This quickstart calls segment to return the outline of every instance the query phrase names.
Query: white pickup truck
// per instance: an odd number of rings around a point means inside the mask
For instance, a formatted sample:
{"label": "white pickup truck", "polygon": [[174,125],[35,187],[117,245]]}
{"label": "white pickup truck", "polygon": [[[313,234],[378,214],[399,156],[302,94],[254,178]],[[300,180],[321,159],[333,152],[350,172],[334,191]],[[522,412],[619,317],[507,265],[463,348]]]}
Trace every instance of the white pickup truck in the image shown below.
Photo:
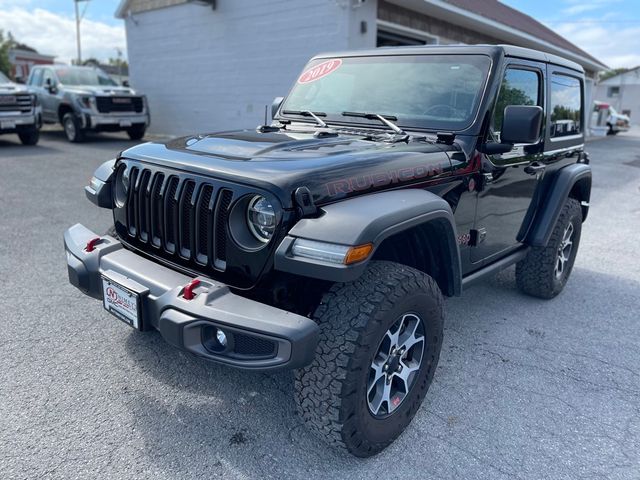
{"label": "white pickup truck", "polygon": [[39,130],[42,123],[41,109],[36,95],[28,91],[24,86],[13,83],[6,76],[0,72],[0,134],[11,133],[17,134],[24,145],[36,145],[39,139]]}

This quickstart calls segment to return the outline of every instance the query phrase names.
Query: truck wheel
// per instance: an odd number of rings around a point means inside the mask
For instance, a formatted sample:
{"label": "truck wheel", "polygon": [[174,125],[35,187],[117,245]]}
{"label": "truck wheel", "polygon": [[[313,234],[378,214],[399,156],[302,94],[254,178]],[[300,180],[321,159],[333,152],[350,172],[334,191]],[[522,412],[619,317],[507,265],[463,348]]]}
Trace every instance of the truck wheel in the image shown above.
{"label": "truck wheel", "polygon": [[39,131],[37,127],[34,127],[18,132],[19,139],[23,145],[36,145],[39,140]]}
{"label": "truck wheel", "polygon": [[524,293],[541,298],[549,299],[554,297],[562,291],[571,273],[578,249],[581,234],[582,220],[582,213],[580,204],[577,200],[569,198],[561,211],[547,246],[531,248],[526,257],[516,265],[516,282],[519,289]]}
{"label": "truck wheel", "polygon": [[133,140],[139,140],[143,138],[146,130],[146,126],[144,125],[135,125],[128,129],[127,128],[127,133],[130,139]]}
{"label": "truck wheel", "polygon": [[63,126],[65,134],[69,142],[75,143],[79,143],[85,140],[85,135],[83,130],[82,130],[80,122],[74,114],[69,112],[63,116]]}
{"label": "truck wheel", "polygon": [[299,413],[309,428],[332,445],[346,449],[356,456],[367,457],[377,454],[390,444],[408,425],[420,406],[430,385],[437,365],[442,344],[443,328],[443,301],[441,292],[433,279],[424,273],[406,266],[390,262],[373,262],[360,278],[354,282],[334,285],[324,297],[313,315],[320,327],[320,337],[314,361],[309,366],[296,371],[296,399]]}

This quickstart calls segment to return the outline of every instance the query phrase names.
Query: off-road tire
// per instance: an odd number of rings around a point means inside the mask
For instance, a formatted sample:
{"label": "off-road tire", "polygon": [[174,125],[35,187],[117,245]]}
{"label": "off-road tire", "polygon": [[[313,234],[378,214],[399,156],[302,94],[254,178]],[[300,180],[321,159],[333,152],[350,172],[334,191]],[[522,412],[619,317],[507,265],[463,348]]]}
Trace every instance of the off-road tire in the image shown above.
{"label": "off-road tire", "polygon": [[[442,344],[444,314],[442,294],[436,282],[426,274],[404,265],[381,261],[372,262],[360,278],[352,283],[336,284],[325,294],[313,317],[320,326],[320,337],[315,359],[311,365],[296,371],[295,394],[299,413],[308,428],[330,444],[348,451],[359,457],[367,457],[377,454],[395,440],[408,425],[421,405],[433,378]],[[375,418],[369,409],[366,395],[371,363],[386,332],[407,311],[415,312],[423,319],[425,346],[421,364],[407,396],[397,408],[385,418]]]}
{"label": "off-road tire", "polygon": [[146,126],[144,125],[135,125],[126,130],[128,135],[131,140],[139,140],[143,138],[145,134],[146,130]]}
{"label": "off-road tire", "polygon": [[[525,258],[516,264],[516,282],[518,287],[523,293],[540,298],[549,299],[558,295],[564,288],[572,271],[579,245],[582,223],[582,213],[580,203],[575,199],[569,197],[563,207],[554,227],[552,234],[546,247],[532,247]],[[560,277],[556,277],[555,270],[560,246],[569,223],[573,225],[574,230],[573,239],[573,244],[568,261]]]}
{"label": "off-road tire", "polygon": [[78,118],[72,113],[68,112],[63,116],[62,123],[67,140],[72,143],[82,143],[85,139],[85,133],[82,129],[81,124]]}
{"label": "off-road tire", "polygon": [[28,129],[22,130],[18,132],[18,136],[20,140],[23,145],[32,146],[37,144],[39,140],[40,133],[38,128],[34,126],[34,127]]}

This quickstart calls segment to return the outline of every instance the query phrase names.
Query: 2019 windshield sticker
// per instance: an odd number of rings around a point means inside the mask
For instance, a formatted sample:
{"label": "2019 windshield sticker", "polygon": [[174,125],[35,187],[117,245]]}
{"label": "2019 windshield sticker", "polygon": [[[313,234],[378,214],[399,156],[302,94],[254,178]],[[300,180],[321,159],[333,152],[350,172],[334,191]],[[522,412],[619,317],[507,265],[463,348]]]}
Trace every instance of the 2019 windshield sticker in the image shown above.
{"label": "2019 windshield sticker", "polygon": [[300,76],[297,83],[301,84],[305,84],[313,82],[327,76],[332,73],[336,71],[342,64],[342,59],[332,59],[327,61],[323,62],[304,71]]}

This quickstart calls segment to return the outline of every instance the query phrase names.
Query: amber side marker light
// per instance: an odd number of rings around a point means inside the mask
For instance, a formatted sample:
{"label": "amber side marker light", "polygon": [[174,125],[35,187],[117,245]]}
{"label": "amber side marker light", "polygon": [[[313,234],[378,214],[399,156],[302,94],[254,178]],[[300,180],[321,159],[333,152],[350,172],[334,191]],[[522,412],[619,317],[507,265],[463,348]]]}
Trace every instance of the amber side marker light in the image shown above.
{"label": "amber side marker light", "polygon": [[348,265],[362,261],[366,259],[370,255],[373,250],[373,244],[369,243],[369,244],[362,245],[349,248],[344,260],[344,264]]}

